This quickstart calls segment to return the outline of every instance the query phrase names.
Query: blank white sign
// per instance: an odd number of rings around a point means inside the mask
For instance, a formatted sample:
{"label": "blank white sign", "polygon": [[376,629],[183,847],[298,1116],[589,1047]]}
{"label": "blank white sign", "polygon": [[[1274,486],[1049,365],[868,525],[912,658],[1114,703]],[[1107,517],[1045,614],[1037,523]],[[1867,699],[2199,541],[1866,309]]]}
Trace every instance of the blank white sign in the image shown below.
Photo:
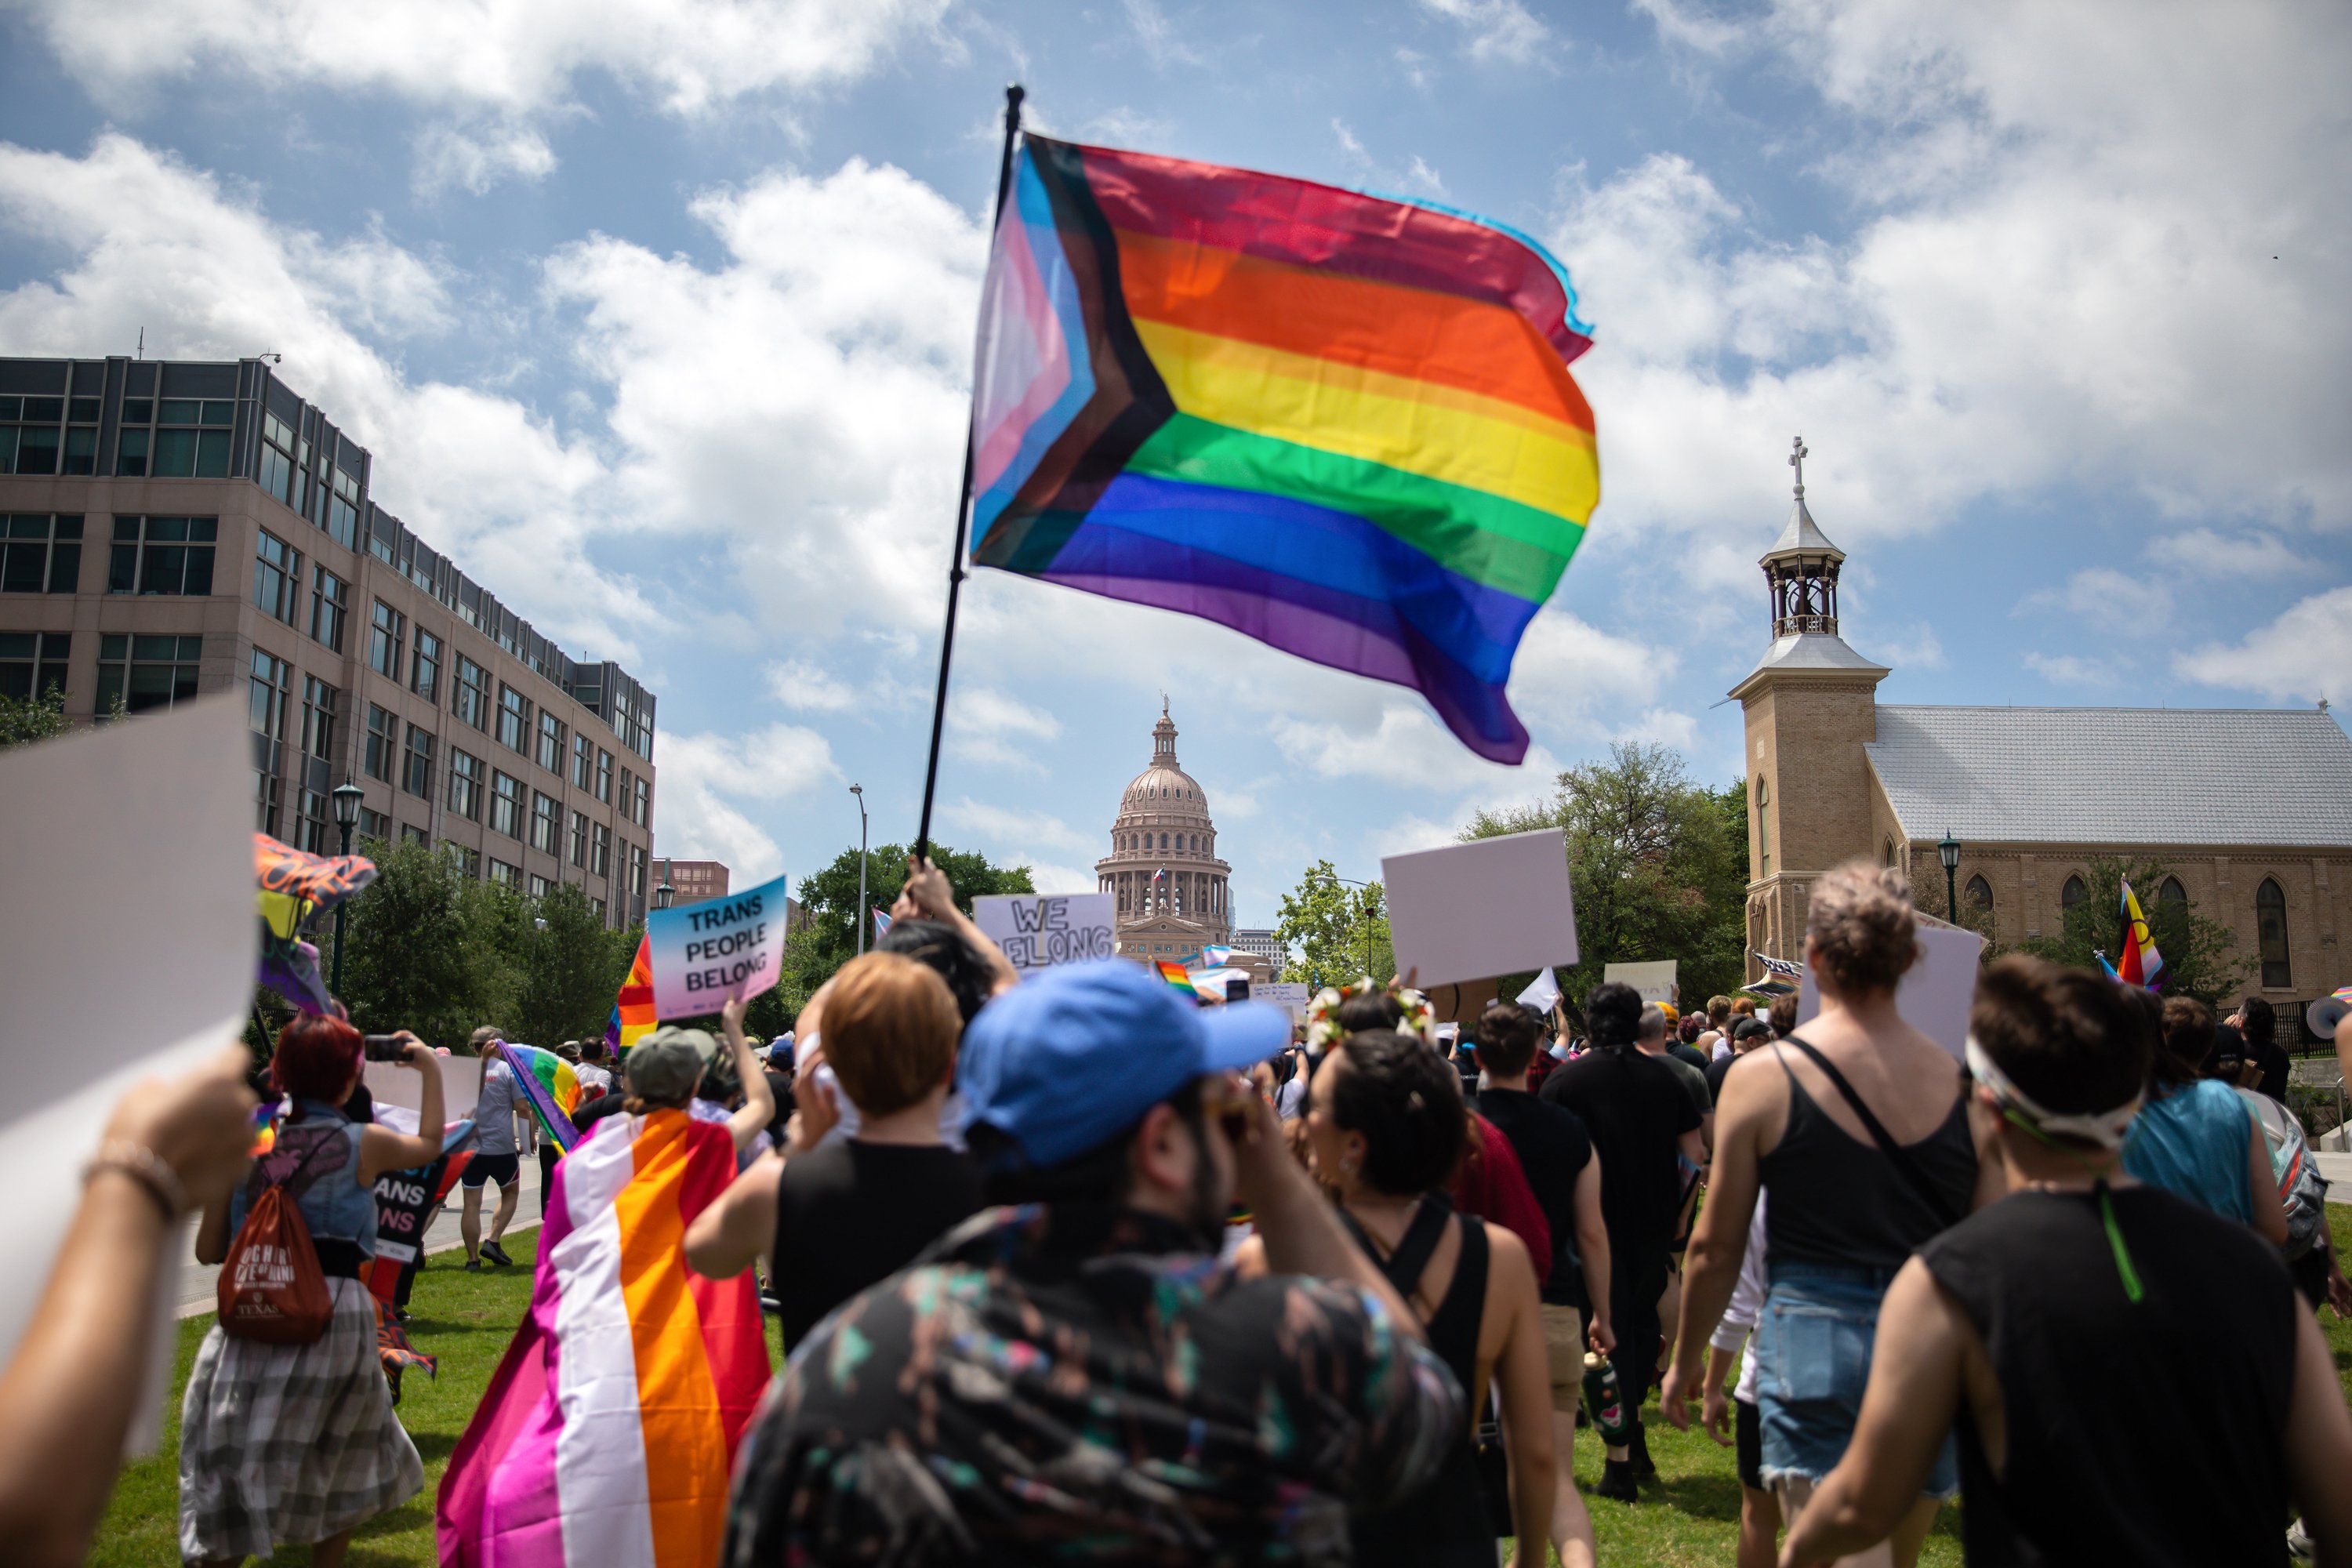
{"label": "blank white sign", "polygon": [[1572,963],[1580,958],[1563,830],[1552,828],[1464,843],[1382,859],[1382,871],[1399,973],[1411,974],[1421,988]]}
{"label": "blank white sign", "polygon": [[[1916,930],[1921,954],[1899,983],[1895,999],[1898,1013],[1906,1022],[1941,1045],[1958,1059],[1962,1057],[1984,939],[1960,928],[1922,921]],[[1820,996],[1810,968],[1801,981],[1798,1007],[1799,1027],[1820,1015]]]}

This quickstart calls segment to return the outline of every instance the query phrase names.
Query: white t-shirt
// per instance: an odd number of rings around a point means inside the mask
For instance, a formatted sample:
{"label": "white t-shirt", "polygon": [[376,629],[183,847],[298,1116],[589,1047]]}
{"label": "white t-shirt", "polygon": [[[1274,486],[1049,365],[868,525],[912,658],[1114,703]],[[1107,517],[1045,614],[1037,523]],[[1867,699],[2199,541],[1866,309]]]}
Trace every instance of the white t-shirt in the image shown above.
{"label": "white t-shirt", "polygon": [[608,1070],[593,1065],[582,1064],[575,1067],[575,1073],[583,1091],[583,1100],[589,1093],[601,1093],[610,1089],[612,1079]]}

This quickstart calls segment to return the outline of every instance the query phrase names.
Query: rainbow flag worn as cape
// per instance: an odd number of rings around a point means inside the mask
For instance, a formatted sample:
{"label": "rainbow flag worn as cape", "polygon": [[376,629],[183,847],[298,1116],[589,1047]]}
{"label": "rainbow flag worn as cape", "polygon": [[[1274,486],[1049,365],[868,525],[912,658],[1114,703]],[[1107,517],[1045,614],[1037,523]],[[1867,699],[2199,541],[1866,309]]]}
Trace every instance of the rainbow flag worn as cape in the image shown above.
{"label": "rainbow flag worn as cape", "polygon": [[1172,988],[1197,998],[1198,994],[1191,972],[1181,963],[1158,960],[1156,965],[1163,982]]}
{"label": "rainbow flag worn as cape", "polygon": [[1422,201],[1372,196],[1309,182],[1026,135],[1019,150],[984,285],[974,377],[973,562],[1215,621],[1315,662],[1418,689],[1465,745],[1493,761],[1519,763],[1529,740],[1505,695],[1519,638],[1567,566],[1600,494],[1593,415],[1567,366],[1591,345],[1564,268],[1526,235]]}
{"label": "rainbow flag worn as cape", "polygon": [[582,1088],[574,1067],[553,1052],[527,1045],[500,1041],[499,1048],[513,1068],[518,1086],[543,1131],[567,1152],[577,1144],[580,1135],[569,1119],[582,1098]]}
{"label": "rainbow flag worn as cape", "polygon": [[643,936],[630,970],[620,988],[604,1038],[616,1065],[638,1039],[656,1026],[653,993],[649,938]]}
{"label": "rainbow flag worn as cape", "polygon": [[2164,963],[2149,927],[2127,881],[2122,883],[2119,902],[2121,921],[2120,963],[2109,963],[2103,953],[2098,955],[2102,967],[2116,980],[2152,991],[2161,990]]}
{"label": "rainbow flag worn as cape", "polygon": [[751,1271],[720,1281],[693,1274],[681,1251],[686,1226],[726,1188],[736,1173],[735,1145],[724,1126],[694,1122],[684,1110],[663,1110],[644,1117],[607,1117],[556,1167],[541,1238],[531,1306],[450,1459],[436,1499],[436,1543],[444,1568],[708,1568],[720,1553],[731,1462],[771,1372]]}

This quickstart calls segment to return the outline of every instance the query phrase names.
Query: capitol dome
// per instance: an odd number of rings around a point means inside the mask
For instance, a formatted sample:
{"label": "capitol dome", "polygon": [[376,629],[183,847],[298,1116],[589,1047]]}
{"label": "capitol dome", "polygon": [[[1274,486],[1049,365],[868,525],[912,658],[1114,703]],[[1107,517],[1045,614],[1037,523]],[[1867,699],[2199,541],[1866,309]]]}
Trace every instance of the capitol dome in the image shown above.
{"label": "capitol dome", "polygon": [[1150,764],[1125,787],[1112,828],[1111,854],[1097,863],[1099,889],[1116,895],[1118,927],[1170,916],[1200,929],[1199,942],[1229,943],[1233,928],[1228,901],[1229,865],[1216,857],[1216,828],[1202,786],[1179,765],[1175,747],[1177,731],[1165,706],[1154,730]]}

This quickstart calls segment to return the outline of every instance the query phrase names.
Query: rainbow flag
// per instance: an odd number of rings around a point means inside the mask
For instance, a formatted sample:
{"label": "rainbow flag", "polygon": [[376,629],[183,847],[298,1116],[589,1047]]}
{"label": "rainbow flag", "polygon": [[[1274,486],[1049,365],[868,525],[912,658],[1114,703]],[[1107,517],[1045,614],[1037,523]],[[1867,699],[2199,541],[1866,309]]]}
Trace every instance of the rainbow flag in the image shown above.
{"label": "rainbow flag", "polygon": [[1199,994],[1193,983],[1192,973],[1181,963],[1166,961],[1156,961],[1156,966],[1162,979],[1168,985],[1187,994],[1197,997]]}
{"label": "rainbow flag", "polygon": [[2128,881],[2122,883],[2119,902],[2122,925],[2120,963],[2110,963],[2103,952],[2096,955],[2108,974],[2121,983],[2157,991],[2161,989],[2165,963]]}
{"label": "rainbow flag", "polygon": [[513,1068],[518,1086],[543,1131],[566,1153],[577,1144],[580,1135],[569,1119],[580,1102],[582,1088],[574,1067],[551,1051],[517,1043],[500,1042],[499,1049]]}
{"label": "rainbow flag", "polygon": [[629,972],[618,992],[615,1005],[609,1019],[605,1040],[616,1065],[638,1039],[656,1026],[653,994],[649,937],[643,937]]}
{"label": "rainbow flag", "polygon": [[439,1560],[447,1568],[706,1568],[719,1557],[731,1462],[771,1371],[751,1272],[717,1281],[689,1270],[681,1249],[685,1228],[735,1177],[735,1147],[727,1131],[670,1109],[640,1118],[608,1117],[556,1167],[541,1234],[531,1306],[448,1463],[436,1505]]}
{"label": "rainbow flag", "polygon": [[1504,690],[1520,637],[1565,570],[1600,493],[1592,414],[1567,366],[1591,345],[1564,269],[1527,236],[1445,208],[1250,172],[1031,137],[1024,137],[997,228],[982,302],[974,378],[973,562],[1213,620],[1316,662],[1419,689],[1455,735],[1480,756],[1517,763],[1529,741]]}

